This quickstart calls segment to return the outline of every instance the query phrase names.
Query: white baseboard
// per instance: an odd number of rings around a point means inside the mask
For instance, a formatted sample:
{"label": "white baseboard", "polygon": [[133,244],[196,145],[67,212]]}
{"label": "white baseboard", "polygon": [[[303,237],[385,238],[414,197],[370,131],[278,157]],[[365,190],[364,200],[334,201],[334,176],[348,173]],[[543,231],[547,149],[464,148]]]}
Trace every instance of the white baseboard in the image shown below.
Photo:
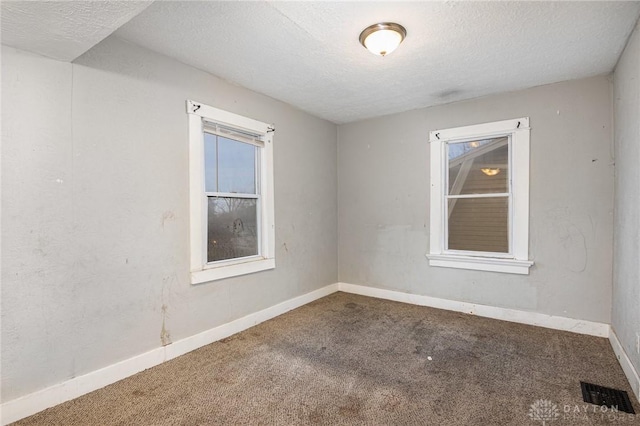
{"label": "white baseboard", "polygon": [[247,329],[253,326],[338,291],[338,284],[332,284],[327,286],[268,308],[195,335],[177,341],[169,345],[151,350],[147,352],[44,389],[4,403],[0,407],[0,424],[5,425],[29,416],[46,409],[96,390],[201,347]]}
{"label": "white baseboard", "polygon": [[389,300],[465,313],[490,318],[554,329],[601,337],[609,337],[610,326],[607,324],[575,319],[532,312],[490,306],[450,300],[371,287],[338,282],[338,287],[340,291]]}
{"label": "white baseboard", "polygon": [[612,327],[609,337],[610,342],[614,352],[625,374],[639,403],[640,401],[640,374],[634,367],[626,352],[620,342],[615,332]]}

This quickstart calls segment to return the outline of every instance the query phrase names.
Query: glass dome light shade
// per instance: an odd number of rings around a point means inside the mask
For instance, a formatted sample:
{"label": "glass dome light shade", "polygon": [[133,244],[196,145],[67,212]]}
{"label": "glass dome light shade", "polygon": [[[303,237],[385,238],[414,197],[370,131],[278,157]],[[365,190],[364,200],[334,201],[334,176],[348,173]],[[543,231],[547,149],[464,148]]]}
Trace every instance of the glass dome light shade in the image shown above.
{"label": "glass dome light shade", "polygon": [[393,23],[379,23],[366,28],[360,35],[360,43],[366,48],[373,53],[380,56],[384,56],[390,53],[396,49],[406,36],[406,30],[401,25]]}

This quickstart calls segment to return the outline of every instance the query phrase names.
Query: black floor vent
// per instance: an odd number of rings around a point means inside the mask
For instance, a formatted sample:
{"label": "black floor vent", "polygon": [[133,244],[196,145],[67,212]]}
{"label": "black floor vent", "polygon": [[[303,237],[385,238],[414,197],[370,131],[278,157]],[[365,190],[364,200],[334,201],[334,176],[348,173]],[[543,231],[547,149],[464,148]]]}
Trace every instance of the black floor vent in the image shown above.
{"label": "black floor vent", "polygon": [[606,406],[612,408],[617,408],[617,411],[635,414],[629,397],[626,391],[619,390],[583,382],[580,382],[584,401],[593,404],[601,406]]}

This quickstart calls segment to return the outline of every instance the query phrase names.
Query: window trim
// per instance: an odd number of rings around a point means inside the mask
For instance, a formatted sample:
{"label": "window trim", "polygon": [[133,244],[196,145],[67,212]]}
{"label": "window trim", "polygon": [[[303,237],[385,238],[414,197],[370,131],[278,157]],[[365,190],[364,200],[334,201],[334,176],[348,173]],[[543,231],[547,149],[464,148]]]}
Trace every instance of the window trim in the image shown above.
{"label": "window trim", "polygon": [[[253,273],[275,268],[275,245],[273,155],[273,138],[274,126],[187,99],[186,104],[189,126],[189,188],[190,210],[190,261],[191,283],[196,284]],[[206,263],[207,196],[205,190],[204,133],[206,127],[211,127],[211,123],[255,136],[252,143],[260,148],[258,173],[260,174],[259,184],[256,190],[260,195],[259,230],[259,255],[219,261],[210,263]]]}
{"label": "window trim", "polygon": [[[528,117],[447,129],[431,131],[429,136],[430,148],[430,245],[427,256],[430,266],[446,267],[521,274],[528,274],[533,262],[528,259],[529,233],[529,164],[530,130]],[[510,253],[495,253],[456,251],[446,251],[446,213],[445,190],[447,166],[446,159],[447,143],[469,139],[491,138],[501,136],[510,136],[510,159],[511,203],[509,217]]]}

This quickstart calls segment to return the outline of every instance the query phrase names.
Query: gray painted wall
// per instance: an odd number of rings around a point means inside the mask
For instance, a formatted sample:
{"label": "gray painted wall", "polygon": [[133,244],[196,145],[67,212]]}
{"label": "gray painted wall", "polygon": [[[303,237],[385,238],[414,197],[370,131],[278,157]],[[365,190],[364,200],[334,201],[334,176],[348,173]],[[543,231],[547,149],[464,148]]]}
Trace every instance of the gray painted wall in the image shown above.
{"label": "gray painted wall", "polygon": [[[313,117],[283,103],[226,82],[208,74],[111,37],[72,64],[54,61],[2,46],[2,401],[7,401],[161,346],[163,323],[173,342],[337,281],[337,130],[334,124]],[[276,125],[274,144],[276,219],[276,270],[195,286],[189,284],[188,234],[188,153],[186,99],[192,99]]]}
{"label": "gray painted wall", "polygon": [[[607,77],[601,76],[403,113],[340,126],[338,132],[339,280],[345,282],[397,290],[403,292],[607,323],[611,315],[613,178],[611,85]],[[536,261],[528,276],[430,267],[426,258],[429,238],[429,161],[428,132],[432,130],[520,117],[527,116],[531,118],[530,257]]]}
{"label": "gray painted wall", "polygon": [[640,373],[640,356],[636,349],[637,333],[640,333],[640,175],[638,168],[640,161],[640,30],[637,26],[616,67],[614,75],[615,156],[616,160],[615,193],[614,273],[613,290],[612,327],[636,370]]}

